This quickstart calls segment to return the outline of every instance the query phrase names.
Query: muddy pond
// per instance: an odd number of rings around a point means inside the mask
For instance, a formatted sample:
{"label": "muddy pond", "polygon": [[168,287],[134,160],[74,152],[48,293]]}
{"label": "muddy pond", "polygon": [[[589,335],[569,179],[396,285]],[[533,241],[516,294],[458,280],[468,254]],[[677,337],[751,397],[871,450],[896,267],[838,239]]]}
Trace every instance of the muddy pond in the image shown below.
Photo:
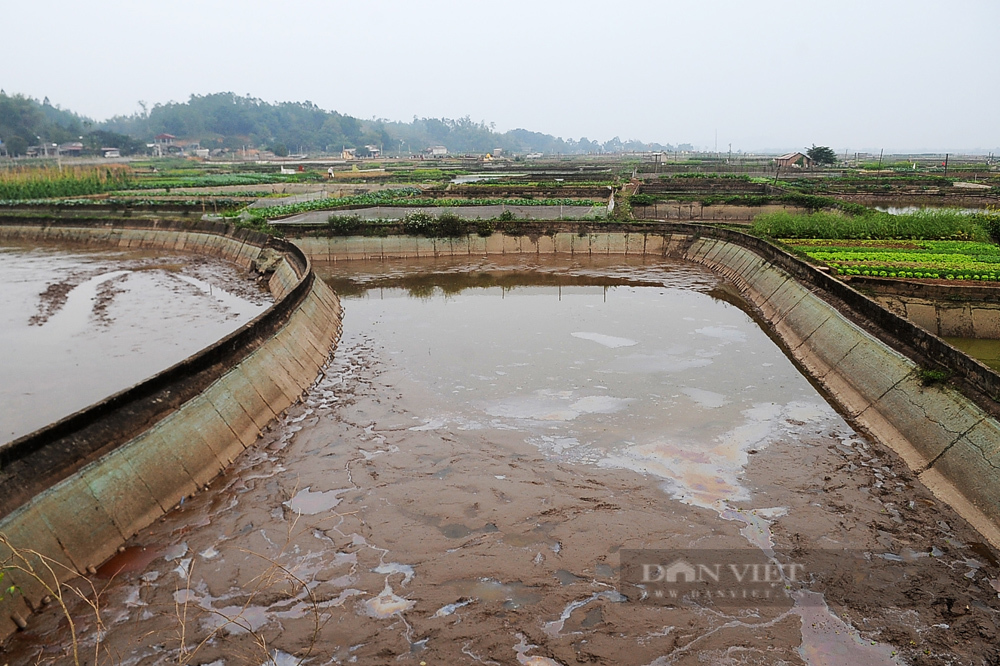
{"label": "muddy pond", "polygon": [[0,373],[0,443],[13,440],[139,382],[211,344],[261,313],[271,300],[269,294],[248,281],[238,268],[223,261],[193,255],[97,250],[53,244],[41,247],[0,245]]}
{"label": "muddy pond", "polygon": [[[469,260],[341,263],[318,268],[344,299],[344,334],[333,361],[307,396],[211,486],[138,535],[93,578],[101,611],[72,603],[79,648],[115,664],[523,664],[870,664],[997,663],[1000,584],[996,555],[960,517],[937,501],[890,452],[857,433],[783,354],[719,277],[691,264],[655,261],[609,262],[544,258],[538,262]],[[4,659],[12,663],[62,663],[69,648],[67,621],[46,610],[5,646]],[[668,582],[680,582],[696,584],[673,597]]]}

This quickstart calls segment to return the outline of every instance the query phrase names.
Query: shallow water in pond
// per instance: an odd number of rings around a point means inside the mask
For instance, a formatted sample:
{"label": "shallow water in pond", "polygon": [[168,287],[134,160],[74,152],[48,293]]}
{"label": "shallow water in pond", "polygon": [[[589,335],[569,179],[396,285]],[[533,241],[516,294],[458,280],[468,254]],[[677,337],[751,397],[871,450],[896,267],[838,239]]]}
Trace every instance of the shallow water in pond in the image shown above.
{"label": "shallow water in pond", "polygon": [[[719,278],[689,263],[544,260],[350,263],[319,267],[344,296],[344,334],[333,362],[307,396],[211,486],[133,539],[122,558],[134,563],[102,590],[103,626],[98,632],[83,603],[74,605],[84,645],[97,642],[130,666],[169,663],[235,664],[302,663],[521,664],[889,664],[931,657],[931,662],[988,662],[997,657],[1000,573],[982,552],[981,538],[935,498],[891,454],[858,435],[824,400],[744,311]],[[624,549],[657,549],[694,558],[719,553],[803,564],[809,574],[774,603],[744,606],[712,601],[651,602],[651,590],[619,580]],[[58,614],[45,612],[10,644],[11,664],[58,659],[67,645]],[[812,549],[832,549],[847,564],[839,568]],[[163,553],[139,572],[139,553]]]}
{"label": "shallow water in pond", "polygon": [[263,311],[271,297],[245,278],[238,268],[223,261],[194,255],[110,250],[96,251],[52,244],[41,247],[0,246],[0,365],[0,443],[15,439],[155,374],[231,332]]}
{"label": "shallow water in pond", "polygon": [[948,343],[997,371],[1000,372],[1000,340],[996,340],[972,338],[944,337]]}
{"label": "shallow water in pond", "polygon": [[[750,451],[760,451],[778,436],[846,427],[837,415],[746,313],[723,299],[717,279],[708,272],[680,265],[638,266],[618,270],[618,284],[609,285],[586,272],[555,286],[464,286],[475,281],[476,272],[434,275],[441,286],[424,290],[418,280],[409,287],[374,287],[344,302],[352,330],[385,331],[386,354],[412,378],[448,405],[444,411],[425,415],[413,430],[442,432],[503,430],[522,432],[525,440],[552,460],[632,470],[658,478],[670,496],[698,506],[721,509],[725,503],[751,498],[740,479]],[[531,281],[531,273],[495,271],[496,280],[512,284]]]}

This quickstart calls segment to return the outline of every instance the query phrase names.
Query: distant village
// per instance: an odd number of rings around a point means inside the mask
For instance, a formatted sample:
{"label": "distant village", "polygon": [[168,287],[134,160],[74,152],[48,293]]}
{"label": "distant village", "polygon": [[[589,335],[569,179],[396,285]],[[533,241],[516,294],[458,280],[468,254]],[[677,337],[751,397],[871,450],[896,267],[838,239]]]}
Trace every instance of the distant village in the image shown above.
{"label": "distant village", "polygon": [[[146,144],[146,157],[178,157],[205,160],[260,162],[292,162],[310,159],[309,153],[279,155],[270,150],[246,146],[237,149],[217,148],[202,148],[199,141],[183,139],[168,133],[162,133],[155,136],[153,141]],[[357,160],[373,160],[385,157],[416,159],[441,159],[449,157],[476,158],[484,162],[541,159],[544,153],[534,152],[519,155],[509,155],[499,146],[487,154],[471,155],[450,155],[447,147],[442,145],[428,146],[418,153],[398,154],[384,154],[381,146],[365,145],[361,148],[343,147],[339,153],[325,152],[312,157],[327,159],[334,158],[349,162]],[[81,141],[58,144],[41,143],[27,148],[26,158],[76,158],[94,156],[110,160],[123,158],[121,149],[114,147],[87,150]],[[790,169],[812,168],[816,163],[806,154],[799,151],[777,156],[739,154],[738,159],[767,157],[776,167]],[[701,153],[691,149],[671,152],[629,152],[621,154],[652,162],[665,162],[689,158]],[[851,157],[857,160],[871,159],[869,153],[855,153]]]}

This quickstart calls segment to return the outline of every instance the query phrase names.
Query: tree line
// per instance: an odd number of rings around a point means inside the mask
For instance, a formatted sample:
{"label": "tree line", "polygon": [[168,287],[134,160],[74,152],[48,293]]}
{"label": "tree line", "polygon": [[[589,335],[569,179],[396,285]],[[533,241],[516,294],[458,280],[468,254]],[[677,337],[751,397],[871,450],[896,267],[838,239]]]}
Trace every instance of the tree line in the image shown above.
{"label": "tree line", "polygon": [[73,143],[82,143],[84,151],[96,154],[104,147],[119,148],[125,155],[144,150],[145,143],[131,136],[117,133],[90,119],[52,105],[46,97],[42,102],[22,95],[9,95],[0,89],[0,140],[4,152],[11,156],[25,155],[30,146]]}
{"label": "tree line", "polygon": [[443,145],[452,153],[486,153],[498,148],[514,153],[574,153],[674,150],[674,146],[615,138],[603,142],[568,139],[522,129],[499,133],[493,125],[466,117],[457,119],[415,118],[408,122],[380,119],[364,120],[322,109],[310,101],[270,103],[256,98],[228,93],[193,95],[185,102],[148,105],[141,101],[139,112],[98,122],[51,105],[47,98],[41,102],[22,95],[10,96],[0,90],[0,138],[10,155],[24,154],[28,147],[39,142],[62,143],[79,140],[90,146],[122,148],[123,155],[139,151],[159,133],[199,142],[201,148],[235,150],[250,147],[291,151],[339,152],[343,148],[362,149],[366,145],[376,146],[386,155],[418,153],[431,146]]}

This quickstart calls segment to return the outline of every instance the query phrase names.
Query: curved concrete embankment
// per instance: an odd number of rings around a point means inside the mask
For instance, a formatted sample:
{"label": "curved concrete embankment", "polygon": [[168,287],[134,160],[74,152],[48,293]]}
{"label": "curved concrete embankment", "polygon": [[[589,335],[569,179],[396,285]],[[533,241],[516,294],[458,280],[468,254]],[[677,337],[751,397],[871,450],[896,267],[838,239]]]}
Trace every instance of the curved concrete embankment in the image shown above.
{"label": "curved concrete embankment", "polygon": [[[40,223],[0,220],[0,241],[19,242],[45,240],[106,246],[184,251],[218,256],[265,275],[276,302],[258,317],[216,343],[143,382],[0,448],[0,530],[14,548],[35,551],[57,562],[56,572],[63,581],[102,563],[126,540],[215,477],[243,450],[254,443],[267,423],[296,401],[317,376],[340,337],[340,300],[312,271],[307,257],[295,246],[259,233],[235,230],[223,224],[152,221],[91,223]],[[17,585],[23,594],[5,595],[0,612],[0,635],[6,635],[47,594],[37,580],[9,569],[2,585]],[[3,547],[0,557],[9,563],[12,551]],[[25,560],[43,572],[37,557]]]}
{"label": "curved concrete embankment", "polygon": [[[770,326],[791,354],[828,392],[855,424],[897,452],[928,487],[967,518],[994,546],[1000,546],[1000,406],[994,399],[1000,395],[1000,375],[836,279],[761,240],[736,232],[691,224],[665,224],[657,231],[583,232],[517,237],[496,235],[486,238],[429,239],[410,237],[368,238],[302,238],[294,240],[313,259],[329,261],[410,257],[560,254],[677,257],[700,263],[730,279]],[[961,380],[954,384],[923,385],[921,371],[928,368],[945,368]]]}
{"label": "curved concrete embankment", "polygon": [[[729,237],[693,237],[677,255],[707,266],[731,279],[774,329],[792,355],[829,392],[854,423],[899,454],[925,485],[973,524],[995,546],[1000,547],[1000,428],[990,396],[997,396],[1000,380],[991,370],[834,279],[756,239],[734,234]],[[922,379],[923,364],[929,361],[961,373],[981,392],[971,397],[946,384],[926,386]],[[855,314],[869,319],[869,331],[852,321],[820,295],[838,299]],[[888,339],[908,342],[922,359],[914,360],[879,338],[879,327]]]}

